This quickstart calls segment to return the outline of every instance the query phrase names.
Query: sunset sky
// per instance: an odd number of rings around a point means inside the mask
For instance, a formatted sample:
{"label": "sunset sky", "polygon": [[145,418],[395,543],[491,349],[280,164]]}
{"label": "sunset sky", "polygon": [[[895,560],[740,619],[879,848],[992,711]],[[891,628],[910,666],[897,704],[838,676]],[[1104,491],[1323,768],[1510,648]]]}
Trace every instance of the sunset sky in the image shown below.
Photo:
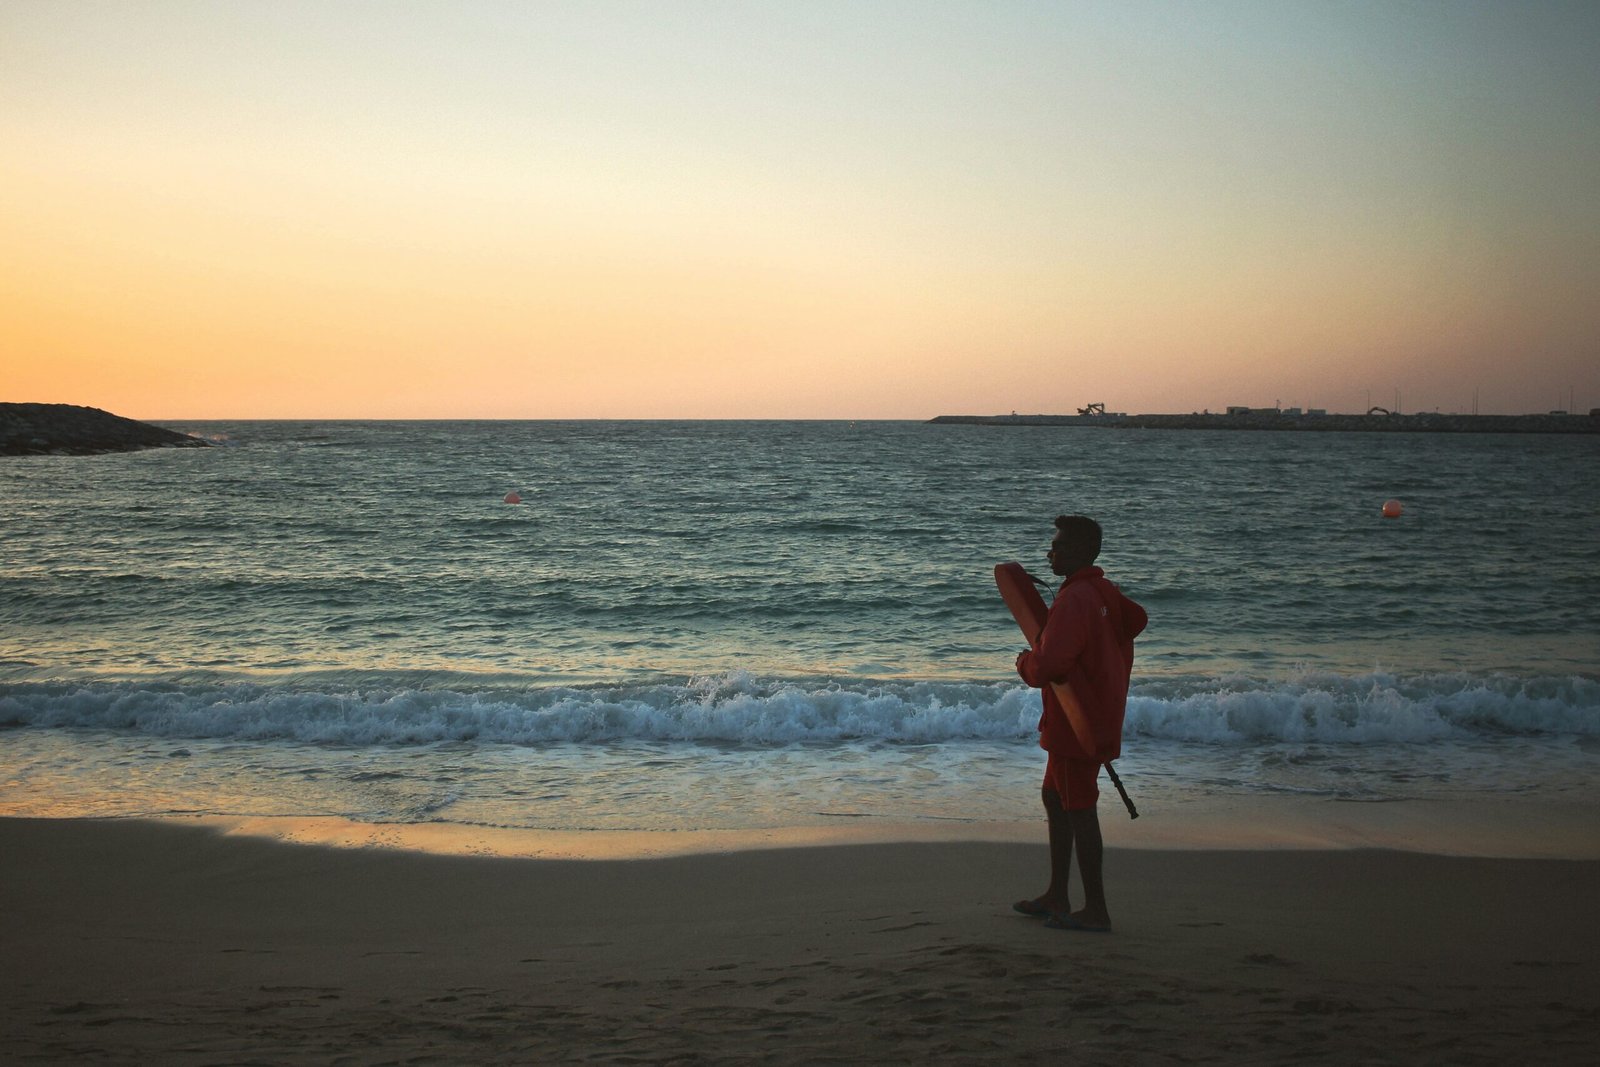
{"label": "sunset sky", "polygon": [[1067,412],[1095,400],[1119,411],[1180,412],[1234,404],[1435,410],[1517,412],[1600,404],[1600,3],[1455,0],[1151,2],[453,2],[421,3],[0,0],[0,400],[84,403],[139,418],[925,418],[939,413]]}

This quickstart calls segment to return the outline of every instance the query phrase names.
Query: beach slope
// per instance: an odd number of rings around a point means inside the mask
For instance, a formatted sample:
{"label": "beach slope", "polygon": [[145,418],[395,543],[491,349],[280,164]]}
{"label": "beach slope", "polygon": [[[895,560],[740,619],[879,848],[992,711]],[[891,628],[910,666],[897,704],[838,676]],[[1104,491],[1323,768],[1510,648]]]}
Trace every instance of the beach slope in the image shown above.
{"label": "beach slope", "polygon": [[0,927],[7,991],[0,1003],[0,1060],[9,1063],[670,1063],[1027,1062],[1046,1055],[1097,1063],[1572,1063],[1588,1057],[1600,1022],[1600,928],[1591,911],[1600,891],[1600,863],[1575,861],[1466,859],[1380,851],[1112,852],[1107,879],[1118,930],[1110,936],[1051,931],[1010,911],[1009,902],[1042,889],[1043,845],[937,843],[774,850],[626,861],[507,860],[288,845],[175,824],[0,819]]}

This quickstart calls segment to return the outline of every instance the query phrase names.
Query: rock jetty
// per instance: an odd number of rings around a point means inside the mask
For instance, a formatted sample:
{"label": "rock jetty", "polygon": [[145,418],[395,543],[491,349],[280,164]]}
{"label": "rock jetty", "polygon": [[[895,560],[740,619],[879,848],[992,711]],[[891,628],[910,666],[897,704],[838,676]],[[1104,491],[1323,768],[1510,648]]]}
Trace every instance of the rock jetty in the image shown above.
{"label": "rock jetty", "polygon": [[1600,433],[1600,414],[1576,415],[1562,413],[1519,415],[1473,415],[1430,413],[1404,414],[1301,414],[1253,412],[1244,414],[1047,415],[941,415],[928,421],[935,423],[1007,426],[1064,426],[1125,429],[1363,432],[1493,433]]}
{"label": "rock jetty", "polygon": [[167,447],[207,447],[210,443],[192,436],[112,414],[100,409],[64,404],[22,403],[0,403],[0,455],[86,455]]}

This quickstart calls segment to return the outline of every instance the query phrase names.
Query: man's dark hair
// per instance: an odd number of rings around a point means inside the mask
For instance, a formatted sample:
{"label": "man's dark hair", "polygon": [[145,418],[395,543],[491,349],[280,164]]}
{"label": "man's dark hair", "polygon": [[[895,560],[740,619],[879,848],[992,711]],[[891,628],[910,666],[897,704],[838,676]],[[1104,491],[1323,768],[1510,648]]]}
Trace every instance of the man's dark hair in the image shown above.
{"label": "man's dark hair", "polygon": [[1057,530],[1056,539],[1067,555],[1087,565],[1094,562],[1100,552],[1102,541],[1102,529],[1095,520],[1081,515],[1058,515],[1053,522]]}

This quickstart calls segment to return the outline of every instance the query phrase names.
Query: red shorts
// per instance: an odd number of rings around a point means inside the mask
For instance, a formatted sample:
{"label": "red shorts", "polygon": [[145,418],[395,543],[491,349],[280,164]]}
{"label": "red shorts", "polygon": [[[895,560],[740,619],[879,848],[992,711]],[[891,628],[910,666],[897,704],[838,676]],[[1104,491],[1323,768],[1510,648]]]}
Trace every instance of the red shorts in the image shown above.
{"label": "red shorts", "polygon": [[1096,806],[1099,793],[1096,781],[1100,765],[1097,761],[1071,759],[1053,752],[1048,754],[1043,787],[1056,793],[1065,810],[1087,810]]}

